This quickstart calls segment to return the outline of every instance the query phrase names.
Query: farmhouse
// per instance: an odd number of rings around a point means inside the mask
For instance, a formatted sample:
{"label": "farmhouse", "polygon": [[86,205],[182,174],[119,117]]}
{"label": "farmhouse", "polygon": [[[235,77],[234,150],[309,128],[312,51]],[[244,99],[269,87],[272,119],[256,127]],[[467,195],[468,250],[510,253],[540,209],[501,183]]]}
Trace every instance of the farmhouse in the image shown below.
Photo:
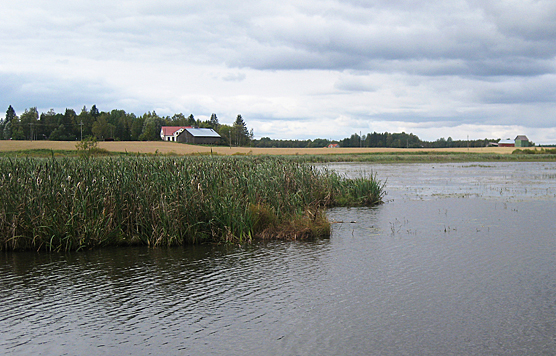
{"label": "farmhouse", "polygon": [[220,142],[221,136],[217,132],[212,129],[206,128],[186,128],[178,134],[175,141],[179,142],[193,144],[215,144]]}
{"label": "farmhouse", "polygon": [[171,141],[176,142],[178,137],[185,129],[192,128],[191,126],[162,126],[161,129],[160,136],[162,140],[167,141]]}

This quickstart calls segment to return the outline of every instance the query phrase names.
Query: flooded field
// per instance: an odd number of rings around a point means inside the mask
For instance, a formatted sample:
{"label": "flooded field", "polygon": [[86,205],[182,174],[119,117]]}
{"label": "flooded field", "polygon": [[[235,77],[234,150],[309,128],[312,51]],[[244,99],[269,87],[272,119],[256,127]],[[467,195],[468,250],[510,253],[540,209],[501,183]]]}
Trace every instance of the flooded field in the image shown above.
{"label": "flooded field", "polygon": [[454,163],[387,165],[337,164],[328,166],[351,175],[373,172],[387,183],[386,204],[373,208],[332,209],[327,213],[334,226],[331,238],[310,242],[264,242],[243,246],[198,246],[170,249],[120,248],[67,254],[7,253],[0,255],[0,353],[18,355],[60,355],[64,354],[123,355],[167,354],[172,355],[279,355],[556,355],[556,163]]}

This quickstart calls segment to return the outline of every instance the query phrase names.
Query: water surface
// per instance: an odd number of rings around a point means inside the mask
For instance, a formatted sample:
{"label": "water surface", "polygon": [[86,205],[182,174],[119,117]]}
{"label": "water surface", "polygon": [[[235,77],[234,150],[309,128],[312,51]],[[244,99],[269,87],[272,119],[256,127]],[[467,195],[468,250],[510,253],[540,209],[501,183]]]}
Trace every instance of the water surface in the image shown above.
{"label": "water surface", "polygon": [[341,354],[392,355],[556,355],[556,163],[483,163],[479,164],[420,164],[384,165],[337,164],[329,166],[350,175],[373,171],[387,182],[387,203],[374,208],[331,209],[327,214],[334,223],[331,238],[308,242],[264,242],[243,246],[201,246],[167,249],[127,248],[98,250],[67,254],[3,253],[0,257],[0,347],[3,354],[74,355],[146,355],[150,354],[191,355],[205,354],[222,355],[336,355]]}

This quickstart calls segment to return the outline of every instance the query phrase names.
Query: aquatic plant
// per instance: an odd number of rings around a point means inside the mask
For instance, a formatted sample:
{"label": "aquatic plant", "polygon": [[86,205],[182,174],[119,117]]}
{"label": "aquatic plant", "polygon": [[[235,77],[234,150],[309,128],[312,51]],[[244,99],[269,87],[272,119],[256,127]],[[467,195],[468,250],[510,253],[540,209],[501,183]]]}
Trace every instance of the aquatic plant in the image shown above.
{"label": "aquatic plant", "polygon": [[227,242],[242,243],[257,238],[305,238],[329,235],[330,226],[324,214],[325,207],[340,205],[370,205],[382,202],[383,186],[372,176],[350,180],[334,172],[284,158],[255,156],[237,157],[198,156],[194,157],[121,157],[78,159],[74,158],[0,158],[0,249],[72,250],[111,245],[142,244],[153,246],[165,246],[204,242]]}

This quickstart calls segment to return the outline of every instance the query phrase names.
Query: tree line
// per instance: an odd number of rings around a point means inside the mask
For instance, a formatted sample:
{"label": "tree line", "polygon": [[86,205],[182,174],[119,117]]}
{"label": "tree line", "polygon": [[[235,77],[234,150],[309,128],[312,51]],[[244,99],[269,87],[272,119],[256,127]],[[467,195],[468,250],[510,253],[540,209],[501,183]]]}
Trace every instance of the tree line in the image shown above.
{"label": "tree line", "polygon": [[253,140],[252,145],[256,147],[296,148],[326,147],[331,144],[337,143],[342,147],[376,147],[399,148],[438,148],[461,147],[485,147],[493,142],[497,142],[501,139],[456,140],[454,140],[449,136],[448,139],[442,138],[435,141],[422,141],[418,136],[411,133],[380,133],[375,132],[364,135],[353,134],[349,137],[338,141],[325,139],[305,140],[274,140],[268,137],[264,137],[257,140]]}
{"label": "tree line", "polygon": [[325,147],[336,142],[342,147],[378,147],[401,148],[438,148],[461,147],[484,147],[500,139],[457,140],[441,138],[435,141],[424,141],[412,133],[370,133],[363,135],[354,134],[339,141],[319,138],[312,140],[278,140],[267,137],[254,139],[253,129],[249,130],[241,115],[237,115],[236,119],[232,125],[221,124],[214,113],[205,121],[198,120],[191,114],[187,117],[181,113],[164,117],[157,115],[155,111],[148,112],[140,116],[120,110],[113,110],[109,112],[100,112],[95,104],[89,110],[84,106],[78,115],[73,109],[66,109],[64,113],[56,113],[52,109],[45,113],[39,113],[36,107],[26,109],[19,117],[10,104],[4,119],[0,119],[0,139],[9,140],[59,140],[74,141],[93,136],[98,140],[145,141],[160,140],[160,131],[162,126],[190,126],[202,128],[212,128],[221,135],[221,145],[286,148],[310,148]]}
{"label": "tree line", "polygon": [[196,119],[192,114],[186,117],[182,113],[164,117],[157,115],[155,111],[146,113],[140,116],[120,110],[113,110],[109,112],[100,112],[95,104],[89,109],[84,106],[78,115],[73,109],[66,109],[64,113],[56,113],[52,109],[45,113],[39,113],[36,107],[26,109],[19,117],[11,105],[6,112],[5,118],[0,120],[0,139],[9,140],[41,140],[70,141],[81,140],[87,137],[94,137],[99,140],[142,141],[160,140],[161,126],[189,126],[213,129],[222,136],[221,144],[225,145],[244,146],[249,145],[253,138],[253,130],[249,131],[246,124],[241,115],[237,115],[236,119],[232,125],[220,124],[216,114],[212,114],[210,119],[203,121]]}

